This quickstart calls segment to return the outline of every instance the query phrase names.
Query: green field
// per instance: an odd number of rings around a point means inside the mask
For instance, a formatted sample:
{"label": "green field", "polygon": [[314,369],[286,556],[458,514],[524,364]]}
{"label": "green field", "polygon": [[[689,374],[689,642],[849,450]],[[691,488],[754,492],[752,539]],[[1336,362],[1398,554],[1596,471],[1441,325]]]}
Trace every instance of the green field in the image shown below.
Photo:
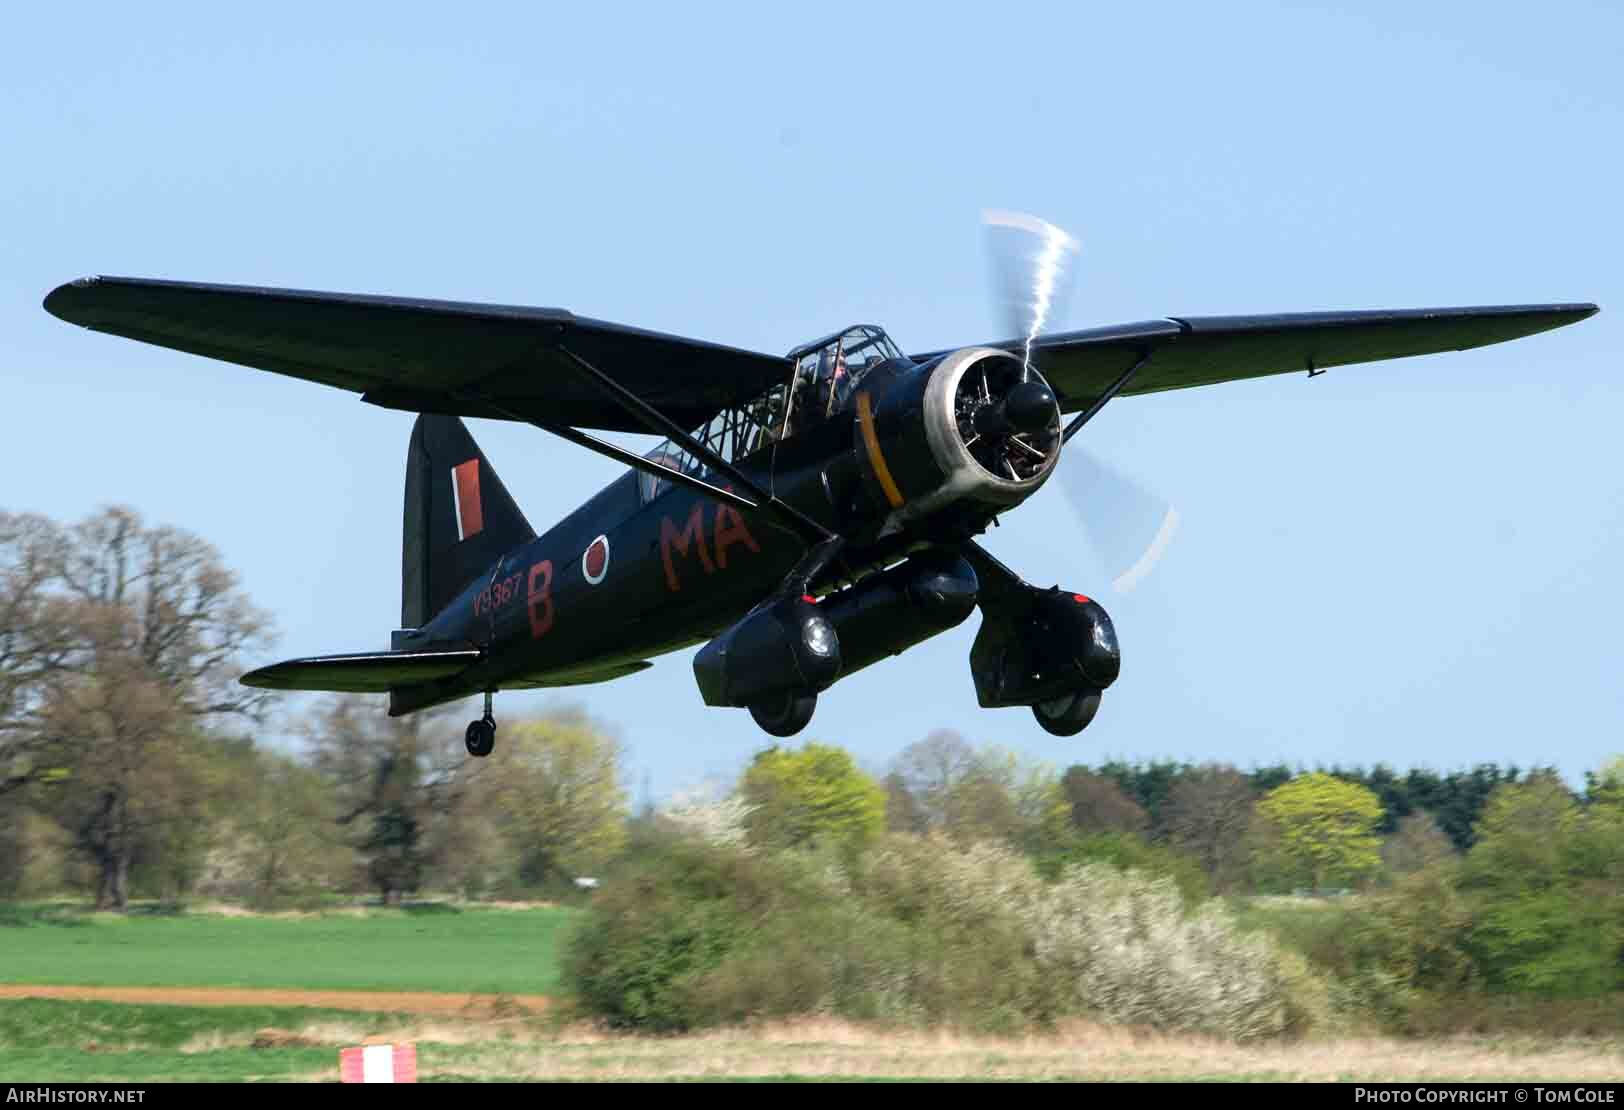
{"label": "green field", "polygon": [[290,916],[150,915],[113,916],[31,910],[0,915],[0,983],[91,986],[266,987],[527,994],[548,994],[557,990],[559,947],[562,935],[579,912],[561,907],[517,910],[467,909],[438,905],[399,910]]}

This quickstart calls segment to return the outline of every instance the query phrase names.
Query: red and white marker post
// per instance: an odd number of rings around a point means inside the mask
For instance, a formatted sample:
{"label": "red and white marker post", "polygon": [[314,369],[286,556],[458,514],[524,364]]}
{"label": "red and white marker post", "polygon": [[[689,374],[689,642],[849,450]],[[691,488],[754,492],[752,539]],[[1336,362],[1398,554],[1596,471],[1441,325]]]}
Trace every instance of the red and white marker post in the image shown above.
{"label": "red and white marker post", "polygon": [[341,1083],[415,1083],[417,1079],[417,1065],[415,1044],[377,1044],[342,1049],[340,1055]]}

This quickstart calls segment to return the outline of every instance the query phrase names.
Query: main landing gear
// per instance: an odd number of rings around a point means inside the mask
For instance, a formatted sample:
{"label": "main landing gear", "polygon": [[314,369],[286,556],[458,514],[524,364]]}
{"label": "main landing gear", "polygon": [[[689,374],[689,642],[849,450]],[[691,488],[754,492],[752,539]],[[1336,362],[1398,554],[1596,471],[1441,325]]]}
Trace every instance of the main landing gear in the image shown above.
{"label": "main landing gear", "polygon": [[1091,722],[1098,710],[1101,698],[1100,692],[1087,690],[1032,705],[1033,713],[1040,726],[1053,735],[1067,737],[1080,733]]}
{"label": "main landing gear", "polygon": [[496,728],[492,707],[492,691],[486,691],[484,697],[484,713],[482,718],[470,722],[467,728],[465,739],[466,749],[470,756],[481,758],[488,756],[494,748]]}
{"label": "main landing gear", "polygon": [[816,693],[798,693],[790,691],[750,705],[749,710],[757,725],[771,735],[782,737],[792,736],[801,731],[810,721],[814,713],[817,701]]}

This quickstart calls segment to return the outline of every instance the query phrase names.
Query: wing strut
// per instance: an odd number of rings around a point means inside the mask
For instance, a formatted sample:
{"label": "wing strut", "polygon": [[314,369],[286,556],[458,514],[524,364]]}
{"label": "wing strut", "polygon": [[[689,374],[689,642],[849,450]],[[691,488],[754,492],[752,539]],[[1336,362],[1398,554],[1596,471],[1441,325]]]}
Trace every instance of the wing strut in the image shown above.
{"label": "wing strut", "polygon": [[744,489],[757,503],[754,507],[776,518],[776,523],[813,544],[833,538],[833,533],[763,488],[716,452],[690,435],[675,423],[563,344],[556,347],[580,372],[585,378],[653,434],[664,435]]}
{"label": "wing strut", "polygon": [[1087,409],[1075,417],[1065,429],[1062,438],[1062,444],[1068,441],[1114,397],[1127,386],[1140,369],[1151,359],[1154,351],[1145,351],[1132,366],[1106,389]]}
{"label": "wing strut", "polygon": [[744,511],[753,511],[763,508],[757,502],[726,489],[704,481],[688,473],[677,470],[568,425],[533,419],[504,408],[500,403],[479,394],[459,394],[458,398],[475,401],[512,420],[528,424],[580,446],[625,464],[634,469],[688,488]]}

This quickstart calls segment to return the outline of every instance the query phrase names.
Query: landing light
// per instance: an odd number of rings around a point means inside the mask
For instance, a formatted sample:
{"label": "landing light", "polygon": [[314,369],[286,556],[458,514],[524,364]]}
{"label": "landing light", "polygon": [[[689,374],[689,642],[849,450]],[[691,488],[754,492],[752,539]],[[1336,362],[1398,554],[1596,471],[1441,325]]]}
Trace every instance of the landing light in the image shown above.
{"label": "landing light", "polygon": [[821,617],[807,621],[804,627],[804,638],[809,649],[819,656],[828,657],[835,653],[836,643],[832,625]]}

